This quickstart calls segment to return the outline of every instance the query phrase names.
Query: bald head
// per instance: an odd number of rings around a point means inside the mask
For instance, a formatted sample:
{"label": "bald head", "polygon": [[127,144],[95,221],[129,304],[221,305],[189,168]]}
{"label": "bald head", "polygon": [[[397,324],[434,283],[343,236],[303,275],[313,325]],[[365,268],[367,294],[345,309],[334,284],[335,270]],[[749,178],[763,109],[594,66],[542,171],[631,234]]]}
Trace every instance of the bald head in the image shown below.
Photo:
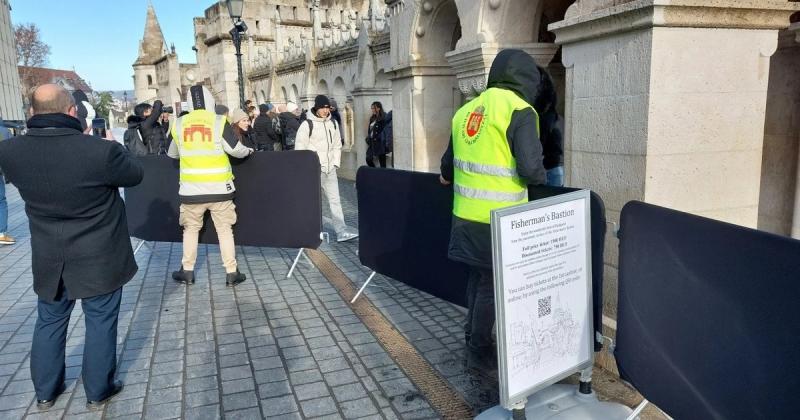
{"label": "bald head", "polygon": [[75,103],[71,94],[64,88],[56,84],[45,84],[36,88],[31,95],[31,115],[57,113],[61,113],[74,116],[75,112]]}

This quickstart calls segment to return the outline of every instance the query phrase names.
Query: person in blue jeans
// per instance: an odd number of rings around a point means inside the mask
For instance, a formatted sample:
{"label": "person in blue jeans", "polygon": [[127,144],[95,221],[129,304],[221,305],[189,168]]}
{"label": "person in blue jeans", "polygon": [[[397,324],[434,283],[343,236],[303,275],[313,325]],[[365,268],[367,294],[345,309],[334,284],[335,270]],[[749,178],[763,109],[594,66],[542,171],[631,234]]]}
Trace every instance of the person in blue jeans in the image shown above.
{"label": "person in blue jeans", "polygon": [[[2,169],[0,167],[0,245],[12,245],[16,242],[14,238],[8,234],[8,206],[6,198],[5,184],[5,180],[2,173]],[[13,136],[10,130],[3,125],[0,125],[0,141],[5,140]]]}

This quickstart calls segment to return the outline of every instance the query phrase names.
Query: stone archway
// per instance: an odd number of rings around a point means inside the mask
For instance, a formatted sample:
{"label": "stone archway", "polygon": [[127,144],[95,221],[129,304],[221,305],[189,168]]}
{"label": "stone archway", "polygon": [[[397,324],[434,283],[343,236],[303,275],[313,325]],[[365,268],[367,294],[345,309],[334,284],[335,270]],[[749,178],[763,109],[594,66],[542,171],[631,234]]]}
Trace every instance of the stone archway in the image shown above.
{"label": "stone archway", "polygon": [[455,109],[462,104],[455,73],[444,55],[453,50],[461,35],[461,23],[455,0],[429,0],[418,4],[408,4],[393,23],[393,27],[409,27],[411,31],[401,31],[392,41],[392,64],[395,70],[392,80],[392,104],[394,109],[395,167],[432,172],[438,171],[441,155],[447,147],[450,133],[450,121]]}

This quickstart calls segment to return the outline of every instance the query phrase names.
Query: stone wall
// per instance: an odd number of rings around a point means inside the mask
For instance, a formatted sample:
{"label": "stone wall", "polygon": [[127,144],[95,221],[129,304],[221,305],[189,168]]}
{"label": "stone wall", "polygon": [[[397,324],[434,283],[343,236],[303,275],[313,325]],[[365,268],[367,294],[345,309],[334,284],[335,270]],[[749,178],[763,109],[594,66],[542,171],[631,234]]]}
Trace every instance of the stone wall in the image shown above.
{"label": "stone wall", "polygon": [[0,0],[0,119],[11,120],[25,120],[25,112],[23,108],[21,86],[17,69],[17,62],[16,51],[14,41],[14,34],[9,12],[10,8],[8,0]]}

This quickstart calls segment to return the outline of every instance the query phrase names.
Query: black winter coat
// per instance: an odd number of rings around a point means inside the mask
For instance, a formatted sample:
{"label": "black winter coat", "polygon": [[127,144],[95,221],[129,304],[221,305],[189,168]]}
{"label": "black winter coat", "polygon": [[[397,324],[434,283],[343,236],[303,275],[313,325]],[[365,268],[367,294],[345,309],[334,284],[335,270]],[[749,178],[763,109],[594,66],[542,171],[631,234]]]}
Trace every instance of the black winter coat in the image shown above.
{"label": "black winter coat", "polygon": [[374,122],[374,124],[370,123],[368,130],[368,136],[366,140],[368,145],[367,156],[369,158],[387,154],[387,150],[383,141],[383,130],[386,122],[385,119],[379,119]]}
{"label": "black winter coat", "polygon": [[265,148],[269,150],[273,150],[274,145],[276,142],[280,142],[280,138],[273,126],[273,117],[267,114],[260,114],[253,122],[253,133],[256,146],[257,144],[257,149],[261,150]]}
{"label": "black winter coat", "polygon": [[0,142],[0,164],[9,180],[17,187],[24,202],[30,226],[34,290],[41,299],[51,300],[57,297],[61,282],[69,299],[92,297],[112,292],[127,283],[137,271],[128,233],[124,203],[117,188],[137,185],[143,177],[143,170],[138,160],[133,158],[120,143],[82,134],[79,120],[64,114],[45,114],[32,117],[28,122],[29,129],[26,135]]}
{"label": "black winter coat", "polygon": [[152,113],[142,121],[140,127],[142,138],[148,149],[148,154],[157,154],[164,149],[166,142],[166,137],[163,129],[159,123],[161,117],[163,104],[160,100],[156,100],[153,105]]}
{"label": "black winter coat", "polygon": [[284,146],[290,145],[293,146],[301,121],[300,117],[289,111],[279,114],[280,123],[282,131],[283,143]]}

